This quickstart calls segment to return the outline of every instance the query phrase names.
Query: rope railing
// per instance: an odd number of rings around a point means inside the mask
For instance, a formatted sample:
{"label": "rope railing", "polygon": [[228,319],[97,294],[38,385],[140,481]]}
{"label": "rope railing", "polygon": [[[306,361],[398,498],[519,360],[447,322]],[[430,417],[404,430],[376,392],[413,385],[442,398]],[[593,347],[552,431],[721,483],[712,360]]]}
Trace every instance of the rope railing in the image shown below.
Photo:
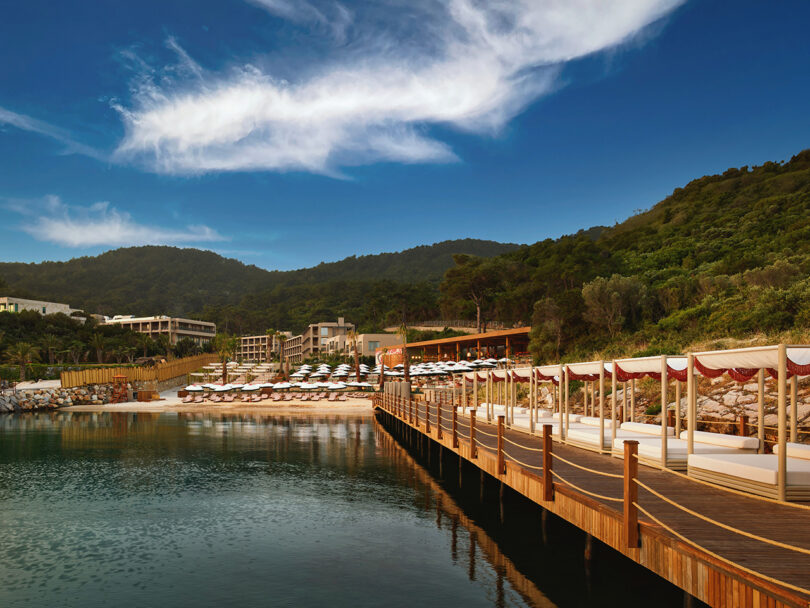
{"label": "rope railing", "polygon": [[639,486],[665,502],[701,520],[727,530],[764,543],[805,554],[810,556],[810,549],[799,547],[753,534],[721,522],[707,516],[703,515],[668,498],[637,479],[634,479],[635,483]]}
{"label": "rope railing", "polygon": [[526,468],[542,471],[544,467],[529,464],[522,461],[516,458],[507,451],[502,449],[502,453],[512,461],[517,463]]}
{"label": "rope railing", "polygon": [[654,516],[636,502],[632,504],[642,513],[648,517],[656,524],[684,542],[720,561],[726,564],[774,584],[802,593],[810,595],[810,589],[803,588],[771,577],[761,572],[753,570],[720,555],[714,552],[681,534]]}
{"label": "rope railing", "polygon": [[625,500],[622,498],[618,498],[610,497],[592,492],[586,490],[575,484],[567,480],[561,476],[555,471],[551,470],[552,475],[563,483],[587,495],[591,496],[595,498],[613,502],[622,502]]}
{"label": "rope railing", "polygon": [[553,452],[551,454],[553,458],[555,458],[569,465],[581,470],[591,473],[603,476],[612,478],[623,479],[624,476],[621,474],[616,474],[600,471],[583,466],[575,463],[560,456],[557,453]]}
{"label": "rope railing", "polygon": [[533,448],[519,444],[511,440],[504,435],[503,440],[519,448],[535,452],[543,452],[542,448]]}
{"label": "rope railing", "polygon": [[484,431],[479,427],[477,425],[476,430],[476,434],[479,434],[484,435],[490,437],[497,438],[497,434],[489,433],[485,431]]}
{"label": "rope railing", "polygon": [[[810,511],[810,505],[801,504],[774,499],[753,494],[730,488],[702,480],[692,477],[678,471],[673,470],[654,463],[644,462],[645,466],[648,466],[657,470],[663,471],[692,482],[747,498],[798,509]],[[637,454],[634,458],[638,459]]]}

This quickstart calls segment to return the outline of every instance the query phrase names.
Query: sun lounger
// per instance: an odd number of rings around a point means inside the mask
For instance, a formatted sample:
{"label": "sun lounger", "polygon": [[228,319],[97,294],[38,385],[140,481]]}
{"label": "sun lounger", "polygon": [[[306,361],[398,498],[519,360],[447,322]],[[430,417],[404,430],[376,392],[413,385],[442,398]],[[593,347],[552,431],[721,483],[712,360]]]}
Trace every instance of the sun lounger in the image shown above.
{"label": "sun lounger", "polygon": [[270,397],[270,395],[266,393],[264,393],[260,395],[261,400],[268,400]]}
{"label": "sun lounger", "polygon": [[[736,448],[736,449],[756,452],[759,446],[759,440],[754,437],[746,437],[701,431],[694,431],[694,443],[704,443],[712,445]],[[680,435],[680,439],[688,440],[688,431],[684,431]]]}
{"label": "sun lounger", "polygon": [[282,400],[282,395],[277,393],[274,393],[271,398],[272,398],[272,401],[277,402]]}
{"label": "sun lounger", "polygon": [[[624,458],[624,440],[630,438],[638,441],[638,458],[640,463],[655,466],[662,466],[661,459],[661,438],[650,435],[644,436],[640,435],[635,437],[617,437],[613,443],[613,455],[618,458]],[[687,471],[688,441],[671,437],[667,440],[667,461],[665,465],[669,469]],[[741,454],[740,450],[729,447],[694,442],[694,454]]]}
{"label": "sun lounger", "polygon": [[337,400],[337,394],[335,393],[330,393],[329,397],[328,395],[328,400],[329,402],[333,402]]}
{"label": "sun lounger", "polygon": [[347,401],[347,398],[345,394],[341,394],[338,399],[340,401]]}
{"label": "sun lounger", "polygon": [[224,401],[229,403],[234,401],[235,400],[235,396],[233,393],[229,393],[225,395],[224,400]]}
{"label": "sun lounger", "polygon": [[182,402],[183,403],[190,403],[194,400],[194,396],[190,394],[183,397]]}
{"label": "sun lounger", "polygon": [[203,403],[203,399],[204,400],[202,395],[196,395],[194,399],[194,403]]}
{"label": "sun lounger", "polygon": [[[688,456],[688,475],[694,478],[739,490],[770,498],[778,498],[777,478],[778,474],[778,454],[769,454],[737,453],[733,454],[693,454]],[[788,456],[786,474],[786,498],[790,501],[810,501],[810,459],[793,457]],[[789,448],[787,454],[800,452]]]}
{"label": "sun lounger", "polygon": [[290,401],[294,398],[293,397],[292,395],[288,393],[289,394],[285,394],[283,398],[284,401]]}
{"label": "sun lounger", "polygon": [[302,401],[308,401],[309,399],[309,395],[305,394],[300,397],[301,402]]}

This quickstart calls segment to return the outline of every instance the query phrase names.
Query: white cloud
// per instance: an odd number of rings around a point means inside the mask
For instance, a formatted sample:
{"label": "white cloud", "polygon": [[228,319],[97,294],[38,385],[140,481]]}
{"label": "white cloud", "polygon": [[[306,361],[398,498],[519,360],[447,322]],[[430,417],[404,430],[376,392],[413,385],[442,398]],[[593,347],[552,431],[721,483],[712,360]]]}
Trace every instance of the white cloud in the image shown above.
{"label": "white cloud", "polygon": [[[344,52],[319,65],[307,65],[292,82],[250,65],[226,73],[210,74],[200,69],[184,83],[156,84],[150,77],[139,81],[137,93],[128,107],[119,106],[127,132],[116,153],[117,158],[141,162],[156,172],[176,174],[252,170],[298,170],[337,175],[342,167],[371,162],[448,162],[456,158],[449,146],[430,133],[436,125],[484,135],[493,135],[528,104],[558,87],[558,72],[566,62],[622,44],[674,9],[683,0],[451,0],[444,2],[425,0],[391,0],[371,16],[354,15],[353,35]],[[251,0],[276,14],[295,22],[319,22],[338,5],[276,0]],[[184,62],[198,65],[173,41]]]}
{"label": "white cloud", "polygon": [[70,247],[161,245],[187,244],[216,242],[228,240],[213,229],[203,225],[189,225],[181,229],[173,229],[137,223],[130,214],[118,210],[107,202],[101,202],[86,206],[69,206],[56,196],[50,195],[39,201],[10,201],[5,207],[27,217],[21,228],[38,240]]}
{"label": "white cloud", "polygon": [[64,153],[69,154],[73,153],[80,154],[104,161],[104,155],[95,149],[75,141],[69,132],[43,121],[0,107],[0,125],[8,125],[23,130],[41,135],[60,142],[65,146]]}

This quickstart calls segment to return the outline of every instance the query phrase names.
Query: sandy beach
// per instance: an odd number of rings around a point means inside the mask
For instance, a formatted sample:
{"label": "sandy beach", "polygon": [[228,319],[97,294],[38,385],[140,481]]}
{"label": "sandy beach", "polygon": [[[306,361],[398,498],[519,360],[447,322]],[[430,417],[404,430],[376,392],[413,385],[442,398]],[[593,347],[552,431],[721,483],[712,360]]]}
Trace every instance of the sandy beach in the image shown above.
{"label": "sandy beach", "polygon": [[350,398],[342,402],[333,402],[323,401],[313,402],[296,400],[283,402],[264,401],[256,403],[233,402],[229,403],[214,403],[208,402],[200,404],[184,403],[176,396],[177,390],[161,393],[161,400],[147,403],[141,402],[130,402],[114,404],[92,405],[79,405],[61,408],[61,411],[90,412],[168,412],[195,413],[249,413],[272,414],[349,414],[360,415],[373,413],[371,399]]}

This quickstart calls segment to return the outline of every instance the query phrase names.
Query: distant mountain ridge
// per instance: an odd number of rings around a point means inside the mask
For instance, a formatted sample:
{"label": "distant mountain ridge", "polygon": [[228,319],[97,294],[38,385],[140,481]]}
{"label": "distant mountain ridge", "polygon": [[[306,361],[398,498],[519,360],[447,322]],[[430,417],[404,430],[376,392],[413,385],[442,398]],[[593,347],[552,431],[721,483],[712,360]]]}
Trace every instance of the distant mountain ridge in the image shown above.
{"label": "distant mountain ridge", "polygon": [[489,257],[516,250],[519,245],[476,239],[460,239],[419,246],[399,252],[352,256],[336,262],[322,263],[314,267],[288,271],[270,271],[204,250],[161,246],[119,248],[96,256],[81,257],[62,262],[22,263],[10,262],[0,263],[0,279],[5,280],[7,294],[63,302],[93,313],[150,315],[157,314],[186,315],[201,312],[206,308],[236,304],[249,294],[281,288],[339,281],[392,281],[398,283],[439,282],[447,269],[453,265],[453,254],[461,253]]}

